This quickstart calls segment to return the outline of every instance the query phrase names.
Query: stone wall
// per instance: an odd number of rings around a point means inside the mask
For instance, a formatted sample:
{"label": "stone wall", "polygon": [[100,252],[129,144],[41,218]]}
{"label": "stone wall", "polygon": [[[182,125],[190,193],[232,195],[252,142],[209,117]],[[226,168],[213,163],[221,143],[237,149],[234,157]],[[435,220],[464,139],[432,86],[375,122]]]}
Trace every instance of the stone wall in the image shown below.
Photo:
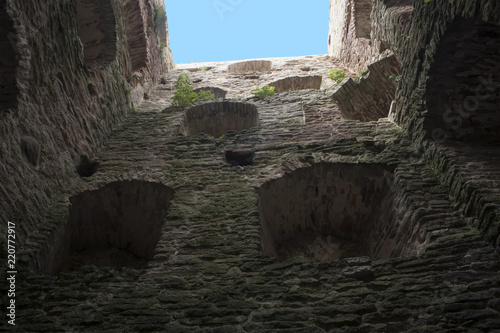
{"label": "stone wall", "polygon": [[[257,109],[259,126],[215,136],[200,133],[186,136],[181,133],[188,107],[170,107],[172,91],[165,88],[187,69],[181,68],[165,76],[165,80],[143,105],[152,109],[131,113],[122,125],[115,130],[96,160],[100,167],[78,188],[73,189],[68,198],[56,203],[39,228],[54,231],[41,234],[22,250],[19,267],[28,278],[19,280],[19,331],[59,331],[296,332],[490,331],[498,327],[499,298],[498,279],[499,258],[490,239],[484,239],[494,207],[489,203],[470,204],[468,210],[483,209],[488,217],[479,225],[463,214],[459,204],[481,199],[481,193],[469,191],[456,176],[467,164],[467,153],[458,151],[446,160],[435,150],[416,150],[403,129],[387,119],[367,122],[345,119],[332,99],[330,89],[283,92],[262,100],[247,95],[250,88],[270,79],[256,75],[237,76],[227,72],[227,64],[213,65],[207,72],[189,71],[192,80],[200,86],[227,80],[231,98]],[[154,254],[130,258],[137,244],[131,240],[130,246],[119,245],[114,236],[123,234],[113,223],[133,227],[137,219],[152,226],[166,212],[159,234],[155,228],[148,238],[136,231],[141,248],[154,248]],[[332,60],[299,59],[274,62],[270,75],[286,75],[278,63],[294,62],[291,71],[314,66],[326,76]],[[108,234],[109,246],[89,254],[88,246],[80,252],[60,250],[65,243],[84,244],[85,236],[98,231],[98,238]],[[253,163],[245,166],[229,163],[226,151],[253,150]],[[71,235],[67,225],[77,226],[86,232]],[[471,198],[455,200],[449,194],[460,192]],[[496,152],[485,149],[480,160],[491,158]],[[277,256],[265,251],[269,244],[277,245]],[[91,205],[96,215],[90,220],[84,212]],[[138,215],[122,214],[133,206]],[[495,162],[490,159],[488,171],[495,172]],[[62,264],[63,272],[58,273],[54,263]]]}
{"label": "stone wall", "polygon": [[[45,2],[8,0],[0,2],[2,56],[0,61],[2,81],[0,96],[0,196],[0,219],[4,224],[8,221],[16,222],[18,246],[23,246],[30,235],[36,238],[36,234],[45,232],[38,227],[46,212],[52,209],[53,202],[67,199],[66,193],[83,184],[76,169],[84,159],[91,163],[114,127],[120,124],[133,105],[142,99],[143,91],[154,85],[170,64],[161,59],[158,42],[152,29],[148,29],[147,50],[141,53],[148,65],[141,69],[140,78],[132,70],[131,64],[136,57],[136,48],[132,46],[133,38],[127,34],[127,19],[126,10],[131,1],[125,3],[113,0],[98,1],[94,0],[62,1]],[[150,8],[149,13],[135,19],[144,19],[150,27],[153,21],[154,5],[149,1],[137,0],[144,7]],[[2,237],[5,240],[5,229],[1,229]]]}
{"label": "stone wall", "polygon": [[[412,139],[417,150],[423,151],[432,163],[444,172],[443,181],[449,187],[450,195],[463,208],[462,212],[473,219],[475,224],[485,231],[486,238],[498,247],[500,243],[500,218],[498,201],[491,198],[498,198],[498,189],[483,184],[496,182],[497,176],[493,169],[498,168],[498,161],[485,157],[498,150],[498,141],[495,129],[498,125],[498,105],[494,102],[498,95],[498,41],[500,21],[500,3],[493,1],[479,1],[432,2],[425,5],[415,5],[409,21],[404,1],[379,1],[373,16],[378,28],[378,36],[401,60],[403,73],[396,96],[396,102],[393,115],[395,120]],[[399,22],[404,22],[399,29],[388,29]],[[455,172],[452,178],[448,172]]]}
{"label": "stone wall", "polygon": [[363,70],[368,62],[375,56],[386,49],[380,42],[376,35],[372,34],[372,24],[371,20],[372,4],[372,0],[330,0],[330,29],[328,54],[344,63],[351,69],[356,72]]}
{"label": "stone wall", "polygon": [[[360,119],[348,119],[331,95],[338,86],[327,78],[329,69],[337,66],[353,78],[366,62],[358,53],[345,63],[323,56],[271,59],[264,72],[227,70],[234,63],[186,64],[164,75],[142,104],[124,118],[132,103],[127,84],[136,82],[140,87],[156,58],[152,57],[133,77],[127,43],[118,43],[116,60],[89,68],[78,36],[77,5],[71,3],[9,2],[1,28],[14,42],[2,61],[18,63],[15,81],[7,79],[1,98],[17,93],[17,101],[0,112],[1,156],[1,213],[14,222],[19,239],[16,288],[16,332],[490,332],[500,328],[499,248],[500,222],[499,145],[494,129],[497,124],[497,28],[500,24],[500,4],[492,0],[430,1],[427,5],[414,1],[376,0],[372,6],[370,40],[378,40],[401,61],[401,77],[395,94],[383,98],[393,105],[390,117],[364,122],[370,112],[359,108]],[[228,99],[188,107],[172,107],[173,84],[180,73],[188,73],[194,88],[214,87],[226,89]],[[322,77],[321,89],[286,91],[260,100],[250,93],[254,87],[305,74]],[[449,124],[444,117],[447,105],[455,105],[464,98],[469,102],[478,102],[476,117]],[[354,45],[367,39],[365,28],[348,23],[343,45]],[[118,42],[126,40],[125,7],[110,1],[114,9]],[[366,23],[366,2],[347,1],[349,17]],[[388,78],[383,65],[377,80],[371,67],[363,87],[372,86],[370,94],[384,94],[375,88]],[[233,163],[227,153],[251,153],[251,163]],[[68,37],[50,43],[49,37],[66,25]],[[185,131],[195,117],[196,127],[206,125],[215,131]],[[101,36],[88,45],[102,51],[107,39]],[[236,121],[251,125],[240,128],[222,128]],[[61,48],[73,56],[55,59]],[[464,42],[483,45],[468,51]],[[8,329],[6,321],[0,322],[1,330]]]}
{"label": "stone wall", "polygon": [[345,118],[363,121],[374,121],[388,116],[390,111],[391,105],[395,98],[396,91],[401,75],[401,70],[399,61],[394,54],[388,50],[382,53],[373,63],[369,63],[367,67],[367,72],[354,79],[349,79],[342,83],[333,93],[332,98],[337,102],[342,113]]}

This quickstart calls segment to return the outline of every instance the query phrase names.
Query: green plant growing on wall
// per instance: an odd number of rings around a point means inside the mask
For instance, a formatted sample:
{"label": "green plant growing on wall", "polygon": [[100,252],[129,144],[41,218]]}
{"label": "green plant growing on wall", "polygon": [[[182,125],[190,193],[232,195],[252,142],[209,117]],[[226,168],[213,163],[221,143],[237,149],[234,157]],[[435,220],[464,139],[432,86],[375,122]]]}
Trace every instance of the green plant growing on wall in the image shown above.
{"label": "green plant growing on wall", "polygon": [[421,6],[422,8],[428,5],[431,1],[432,0],[424,0],[423,4]]}
{"label": "green plant growing on wall", "polygon": [[329,71],[329,78],[336,82],[338,84],[342,82],[345,78],[346,77],[346,73],[342,71],[337,69],[334,69]]}
{"label": "green plant growing on wall", "polygon": [[259,89],[258,87],[257,87],[252,90],[253,94],[257,97],[262,99],[268,96],[273,96],[275,93],[275,87],[269,86],[270,85],[266,85]]}
{"label": "green plant growing on wall", "polygon": [[390,74],[389,79],[393,80],[397,82],[401,81],[402,75],[391,75]]}
{"label": "green plant growing on wall", "polygon": [[215,95],[208,91],[201,91],[198,93],[194,92],[191,83],[187,74],[180,74],[174,86],[176,92],[172,98],[174,106],[181,106],[190,105],[196,103],[200,101],[211,99],[215,99]]}
{"label": "green plant growing on wall", "polygon": [[361,70],[359,74],[360,78],[361,77],[368,73],[369,71],[368,67],[367,69],[366,67],[365,69]]}
{"label": "green plant growing on wall", "polygon": [[207,71],[207,67],[205,66],[202,67],[198,70],[202,73],[208,72]]}

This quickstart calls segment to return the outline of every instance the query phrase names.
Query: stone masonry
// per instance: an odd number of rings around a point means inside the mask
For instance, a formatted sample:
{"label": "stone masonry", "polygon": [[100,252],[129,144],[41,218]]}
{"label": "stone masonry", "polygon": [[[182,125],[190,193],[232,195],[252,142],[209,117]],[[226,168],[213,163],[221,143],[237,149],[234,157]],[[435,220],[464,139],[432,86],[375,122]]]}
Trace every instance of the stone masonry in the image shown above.
{"label": "stone masonry", "polygon": [[[4,313],[0,328],[7,332],[478,332],[498,332],[500,325],[500,171],[498,125],[500,82],[497,47],[500,36],[500,4],[492,0],[423,1],[395,0],[331,0],[329,55],[173,65],[166,31],[155,29],[155,14],[162,1],[131,0],[115,1],[11,1],[0,2],[3,81],[0,94],[0,183],[2,223],[16,222],[16,327],[9,325]],[[217,100],[184,107],[171,105],[175,82],[185,72],[195,88],[218,93]],[[259,100],[251,89],[274,83],[280,88],[276,95]],[[347,78],[338,85],[327,77],[329,69],[345,70]],[[6,310],[8,286],[2,269],[2,307]],[[6,248],[6,228],[2,227],[0,243]]]}

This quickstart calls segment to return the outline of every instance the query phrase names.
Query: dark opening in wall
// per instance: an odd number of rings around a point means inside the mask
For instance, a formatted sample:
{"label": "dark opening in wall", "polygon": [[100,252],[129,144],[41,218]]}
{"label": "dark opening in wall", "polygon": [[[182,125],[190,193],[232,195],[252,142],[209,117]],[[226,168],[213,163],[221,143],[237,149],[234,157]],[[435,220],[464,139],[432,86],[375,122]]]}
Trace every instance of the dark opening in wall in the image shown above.
{"label": "dark opening in wall", "polygon": [[229,131],[234,131],[248,129],[259,126],[258,114],[257,107],[252,104],[224,101],[222,102],[212,102],[194,106],[187,110],[184,116],[184,121],[180,131],[185,135],[196,135],[202,133],[208,134],[218,138]]}
{"label": "dark opening in wall", "polygon": [[80,155],[80,160],[76,168],[77,171],[80,177],[90,177],[97,171],[99,164],[99,163],[95,161],[91,161],[86,155]]}
{"label": "dark opening in wall", "polygon": [[380,165],[346,164],[332,164],[323,163],[299,169],[280,178],[269,181],[261,186],[258,191],[259,199],[259,211],[261,223],[261,238],[263,254],[275,257],[281,260],[301,255],[312,261],[325,262],[347,257],[368,256],[375,258],[386,258],[416,251],[410,241],[412,230],[397,230],[403,218],[395,212],[394,195],[389,184],[393,176]]}
{"label": "dark opening in wall", "polygon": [[203,91],[208,91],[215,95],[215,98],[218,99],[224,99],[227,93],[227,91],[217,87],[204,87],[196,89],[193,91],[197,93]]}
{"label": "dark opening in wall", "polygon": [[305,77],[289,77],[282,79],[276,81],[269,84],[269,86],[275,87],[275,92],[278,93],[298,90],[311,89],[321,89],[322,77],[320,76],[307,76]]}
{"label": "dark opening in wall", "polygon": [[371,21],[370,17],[372,9],[372,0],[355,0],[354,3],[353,12],[355,28],[356,38],[363,38],[370,39],[371,25]]}
{"label": "dark opening in wall", "polygon": [[425,97],[428,110],[424,124],[428,137],[436,140],[447,139],[454,139],[469,142],[486,142],[500,144],[500,26],[482,21],[459,19],[451,23],[438,46],[433,63],[430,68]]}
{"label": "dark opening in wall", "polygon": [[126,0],[124,3],[126,29],[128,41],[128,50],[131,59],[133,72],[140,70],[142,68],[147,66],[148,60],[147,24],[147,23],[144,19],[145,14],[147,11],[142,0]]}
{"label": "dark opening in wall", "polygon": [[110,0],[77,0],[77,15],[79,32],[79,36],[84,48],[84,59],[88,67],[97,67],[111,63],[116,57],[117,48],[116,25],[114,10],[113,6]]}
{"label": "dark opening in wall", "polygon": [[173,193],[173,189],[157,183],[133,180],[116,182],[110,184],[98,190],[85,192],[70,198],[71,205],[69,219],[67,223],[57,237],[46,265],[46,271],[52,274],[61,271],[73,271],[84,265],[142,268],[153,258]]}
{"label": "dark opening in wall", "polygon": [[261,72],[267,72],[271,70],[272,65],[272,61],[258,60],[254,60],[252,61],[248,61],[232,64],[228,66],[228,72],[233,73],[238,73]]}
{"label": "dark opening in wall", "polygon": [[0,51],[1,49],[0,58],[0,112],[9,109],[17,107],[17,97],[18,93],[17,78],[17,69],[18,61],[16,55],[16,34],[14,28],[14,23],[6,11],[6,2],[2,1],[0,4]]}

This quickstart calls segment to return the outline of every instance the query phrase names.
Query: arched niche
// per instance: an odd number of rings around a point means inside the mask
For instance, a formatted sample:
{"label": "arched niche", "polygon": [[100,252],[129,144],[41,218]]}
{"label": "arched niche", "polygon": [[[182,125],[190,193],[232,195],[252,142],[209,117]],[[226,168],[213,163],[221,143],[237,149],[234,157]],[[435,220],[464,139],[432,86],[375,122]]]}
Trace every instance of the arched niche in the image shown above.
{"label": "arched niche", "polygon": [[116,20],[113,6],[110,0],[76,0],[78,27],[78,33],[83,46],[84,59],[86,64],[89,68],[94,68],[103,66],[108,64],[115,60],[117,52],[117,43]]}
{"label": "arched niche", "polygon": [[410,240],[415,237],[416,229],[410,219],[402,216],[395,204],[395,197],[391,184],[392,174],[380,165],[372,164],[320,163],[308,167],[300,168],[279,178],[268,181],[257,190],[259,198],[259,212],[261,224],[261,241],[263,254],[283,260],[297,256],[302,256],[312,261],[327,262],[349,257],[369,256],[376,259],[400,256],[403,253],[416,253],[415,242]]}
{"label": "arched niche", "polygon": [[142,0],[126,0],[124,3],[125,16],[126,30],[128,42],[128,50],[132,65],[132,72],[138,71],[142,68],[147,66],[148,60],[147,22],[144,17],[147,16],[147,9]]}
{"label": "arched niche", "polygon": [[133,180],[131,181],[119,181],[111,183],[97,190],[84,192],[70,198],[71,205],[68,220],[57,234],[45,265],[45,271],[52,274],[61,271],[73,271],[84,265],[93,265],[100,266],[142,268],[153,258],[156,246],[159,240],[173,193],[172,189],[162,184],[144,181]]}
{"label": "arched niche", "polygon": [[289,77],[275,81],[268,85],[275,87],[275,92],[278,93],[292,91],[308,89],[320,89],[322,82],[322,76],[308,76],[302,77],[297,76],[293,77]]}
{"label": "arched niche", "polygon": [[253,127],[257,127],[259,123],[257,107],[252,104],[235,102],[223,101],[221,102],[211,102],[197,105],[190,108],[185,112],[184,121],[182,125],[181,132],[186,135],[197,135],[203,133],[211,135],[215,137],[219,137],[229,131],[235,131],[249,129]]}

